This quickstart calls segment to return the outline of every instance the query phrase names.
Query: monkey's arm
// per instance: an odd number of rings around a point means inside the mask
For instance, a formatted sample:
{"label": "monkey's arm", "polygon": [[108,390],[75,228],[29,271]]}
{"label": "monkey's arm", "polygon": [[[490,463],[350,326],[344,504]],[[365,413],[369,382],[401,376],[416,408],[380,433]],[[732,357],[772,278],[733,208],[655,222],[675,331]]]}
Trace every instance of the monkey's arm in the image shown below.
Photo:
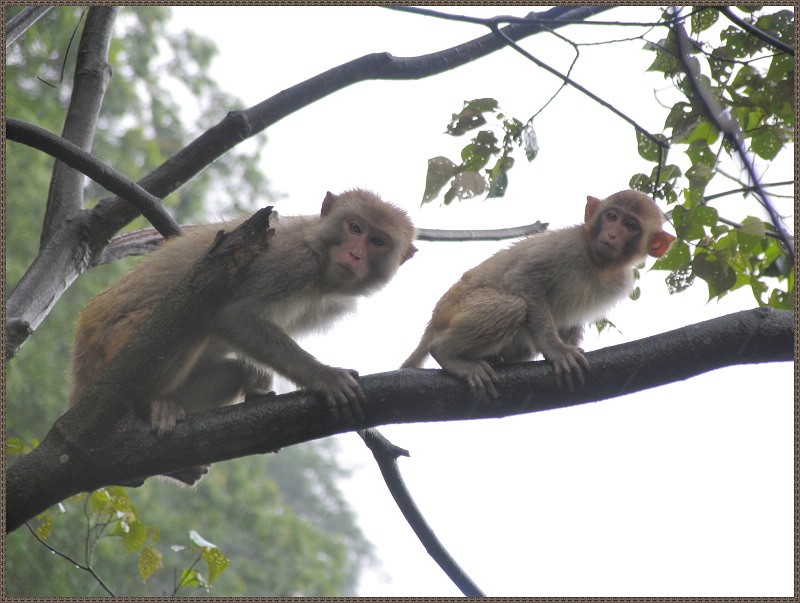
{"label": "monkey's arm", "polygon": [[534,344],[535,349],[543,355],[553,366],[558,386],[560,389],[565,381],[570,392],[574,389],[573,376],[581,386],[584,382],[583,370],[590,370],[590,365],[583,355],[582,350],[576,345],[582,337],[583,329],[579,327],[574,330],[570,329],[564,330],[564,334],[568,336],[566,343],[562,340],[554,318],[548,304],[545,300],[529,300],[526,321],[526,325]]}
{"label": "monkey's arm", "polygon": [[232,347],[256,361],[269,367],[298,384],[322,396],[334,411],[344,410],[359,418],[363,417],[360,402],[364,400],[364,393],[356,379],[358,375],[356,371],[328,366],[320,362],[302,348],[278,325],[260,316],[246,303],[228,304],[221,314],[217,331]]}

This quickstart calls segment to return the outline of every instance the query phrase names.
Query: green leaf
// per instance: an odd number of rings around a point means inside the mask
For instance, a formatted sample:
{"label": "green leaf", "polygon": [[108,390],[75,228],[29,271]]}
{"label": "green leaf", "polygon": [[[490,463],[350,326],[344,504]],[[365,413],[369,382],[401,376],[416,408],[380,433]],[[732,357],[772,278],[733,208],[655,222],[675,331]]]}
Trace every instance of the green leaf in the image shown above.
{"label": "green leaf", "polygon": [[664,255],[655,261],[651,269],[654,270],[667,270],[674,271],[684,269],[690,265],[691,259],[690,247],[683,241],[679,239],[672,244]]}
{"label": "green leaf", "polygon": [[647,135],[636,128],[635,132],[636,134],[638,153],[642,158],[648,161],[655,162],[659,162],[659,145],[648,137]]}
{"label": "green leaf", "polygon": [[697,240],[706,235],[702,225],[695,221],[692,213],[681,206],[675,206],[672,211],[672,217],[676,232],[679,238],[685,240]]}
{"label": "green leaf", "polygon": [[35,530],[36,534],[43,540],[45,540],[51,535],[54,528],[55,521],[53,515],[50,511],[45,511],[37,516],[36,519],[38,523]]}
{"label": "green leaf", "polygon": [[687,290],[693,283],[695,279],[690,268],[686,268],[673,271],[671,274],[666,277],[665,282],[671,295],[677,293]]}
{"label": "green leaf", "polygon": [[178,588],[191,587],[198,587],[206,585],[206,580],[198,571],[190,569],[184,569],[181,574],[178,584]]}
{"label": "green leaf", "polygon": [[503,197],[508,185],[508,177],[507,173],[514,163],[513,158],[504,156],[497,161],[494,167],[489,173],[489,180],[490,184],[489,189],[488,198],[498,198]]}
{"label": "green leaf", "polygon": [[766,228],[764,222],[757,218],[748,215],[743,222],[741,227],[736,229],[738,236],[739,246],[742,251],[749,252],[762,242],[766,235]]}
{"label": "green leaf", "polygon": [[681,66],[674,49],[674,42],[670,41],[672,34],[670,34],[670,38],[660,40],[658,44],[648,43],[645,44],[645,49],[656,52],[656,57],[652,64],[648,67],[647,71],[656,71],[663,72],[666,78],[681,71]]}
{"label": "green leaf", "polygon": [[138,563],[138,567],[139,573],[143,581],[147,582],[152,575],[159,569],[163,568],[163,559],[161,553],[156,549],[150,546],[145,546],[139,556]]}
{"label": "green leaf", "polygon": [[752,138],[751,145],[752,150],[760,157],[766,160],[770,160],[774,159],[783,147],[783,143],[773,130],[769,129],[758,134]]}
{"label": "green leaf", "polygon": [[713,26],[717,21],[720,13],[714,8],[699,8],[691,15],[691,29],[692,33],[699,33]]}
{"label": "green leaf", "polygon": [[487,184],[485,178],[477,171],[466,171],[459,174],[454,178],[452,188],[460,200],[467,199],[482,195],[487,191]]}
{"label": "green leaf", "polygon": [[492,98],[482,98],[480,99],[474,99],[465,103],[465,108],[484,113],[496,111],[499,106],[498,101]]}
{"label": "green leaf", "polygon": [[713,252],[701,252],[696,255],[692,262],[692,271],[694,275],[700,277],[707,283],[709,290],[709,298],[718,297],[730,290],[736,284],[737,278],[737,274],[719,253]]}
{"label": "green leaf", "polygon": [[718,211],[714,208],[707,206],[698,206],[692,211],[693,218],[696,222],[705,226],[712,227],[716,225],[718,220]]}
{"label": "green leaf", "polygon": [[145,545],[148,537],[148,529],[141,521],[134,521],[129,524],[129,529],[124,533],[123,537],[126,553],[131,553],[140,549]]}
{"label": "green leaf", "polygon": [[480,111],[467,107],[465,107],[460,113],[452,115],[451,121],[448,125],[446,130],[448,134],[455,136],[460,136],[472,129],[479,127],[485,124],[486,120]]}
{"label": "green leaf", "polygon": [[222,552],[215,548],[208,548],[204,550],[202,555],[208,566],[208,583],[213,584],[216,579],[229,565],[230,561]]}
{"label": "green leaf", "polygon": [[31,452],[32,448],[26,445],[22,439],[17,437],[8,437],[6,440],[6,454],[10,456],[17,455],[26,454]]}
{"label": "green leaf", "polygon": [[428,169],[426,177],[426,186],[422,202],[423,204],[431,201],[439,195],[441,190],[458,171],[457,165],[442,155],[428,160]]}

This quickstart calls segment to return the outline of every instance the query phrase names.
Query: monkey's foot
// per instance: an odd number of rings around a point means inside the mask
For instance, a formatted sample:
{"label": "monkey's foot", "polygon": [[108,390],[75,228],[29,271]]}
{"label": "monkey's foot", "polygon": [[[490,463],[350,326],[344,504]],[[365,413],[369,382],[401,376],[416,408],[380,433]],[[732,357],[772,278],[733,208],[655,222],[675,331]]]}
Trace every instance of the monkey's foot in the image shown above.
{"label": "monkey's foot", "polygon": [[184,420],[185,414],[183,407],[170,400],[156,400],[151,403],[151,428],[160,438],[174,430],[178,422]]}
{"label": "monkey's foot", "polygon": [[499,378],[490,364],[483,360],[451,359],[447,359],[444,363],[440,362],[446,372],[460,378],[466,380],[473,394],[480,400],[494,400],[498,398],[498,393],[495,386],[500,382]]}
{"label": "monkey's foot", "polygon": [[165,476],[179,481],[189,486],[195,485],[202,477],[208,473],[210,465],[198,465],[167,474]]}

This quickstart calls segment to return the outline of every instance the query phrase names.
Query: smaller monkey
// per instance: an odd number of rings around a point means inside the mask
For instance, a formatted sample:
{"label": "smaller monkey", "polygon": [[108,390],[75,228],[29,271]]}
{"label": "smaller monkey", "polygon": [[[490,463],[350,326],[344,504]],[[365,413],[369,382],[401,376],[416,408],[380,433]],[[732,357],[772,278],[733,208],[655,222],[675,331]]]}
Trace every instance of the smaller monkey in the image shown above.
{"label": "smaller monkey", "polygon": [[419,367],[430,353],[446,372],[466,380],[474,395],[480,399],[497,399],[498,377],[492,365],[525,361],[540,353],[552,364],[559,389],[565,383],[571,391],[575,383],[584,384],[584,370],[591,369],[580,347],[585,325],[604,317],[607,310],[631,292],[633,285],[633,268],[647,256],[662,257],[676,237],[661,230],[664,216],[651,198],[637,191],[625,190],[602,200],[588,196],[584,224],[532,235],[497,253],[466,273],[439,300],[418,346],[402,366]]}
{"label": "smaller monkey", "polygon": [[[414,253],[414,227],[405,212],[368,191],[356,189],[337,195],[327,192],[319,216],[278,216],[271,224],[276,229],[268,247],[248,268],[215,319],[190,342],[171,342],[163,354],[174,370],[174,377],[149,403],[151,429],[160,435],[171,432],[187,413],[196,413],[238,402],[245,396],[269,393],[273,370],[320,395],[332,407],[358,415],[364,395],[355,371],[327,366],[300,347],[291,337],[325,327],[355,307],[355,297],[368,295],[384,286]],[[81,312],[76,331],[72,370],[73,384],[70,405],[77,403],[84,391],[128,341],[138,326],[152,313],[165,291],[208,249],[220,228],[233,229],[240,221],[225,224],[211,224],[187,228],[185,233],[168,241],[125,277],[90,301]],[[171,476],[192,485],[207,468],[194,467]]]}

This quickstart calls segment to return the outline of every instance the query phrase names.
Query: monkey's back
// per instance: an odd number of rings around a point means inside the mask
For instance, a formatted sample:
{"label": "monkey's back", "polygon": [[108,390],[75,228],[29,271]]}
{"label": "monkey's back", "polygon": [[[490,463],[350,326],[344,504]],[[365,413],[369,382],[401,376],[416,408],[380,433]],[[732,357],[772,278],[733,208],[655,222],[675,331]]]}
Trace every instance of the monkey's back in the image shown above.
{"label": "monkey's back", "polygon": [[633,263],[613,266],[600,270],[591,263],[585,249],[585,237],[582,225],[534,234],[495,254],[476,267],[464,274],[463,279],[486,284],[520,296],[530,303],[547,303],[558,327],[569,327],[583,325],[604,317],[607,311],[631,291],[633,284]]}

